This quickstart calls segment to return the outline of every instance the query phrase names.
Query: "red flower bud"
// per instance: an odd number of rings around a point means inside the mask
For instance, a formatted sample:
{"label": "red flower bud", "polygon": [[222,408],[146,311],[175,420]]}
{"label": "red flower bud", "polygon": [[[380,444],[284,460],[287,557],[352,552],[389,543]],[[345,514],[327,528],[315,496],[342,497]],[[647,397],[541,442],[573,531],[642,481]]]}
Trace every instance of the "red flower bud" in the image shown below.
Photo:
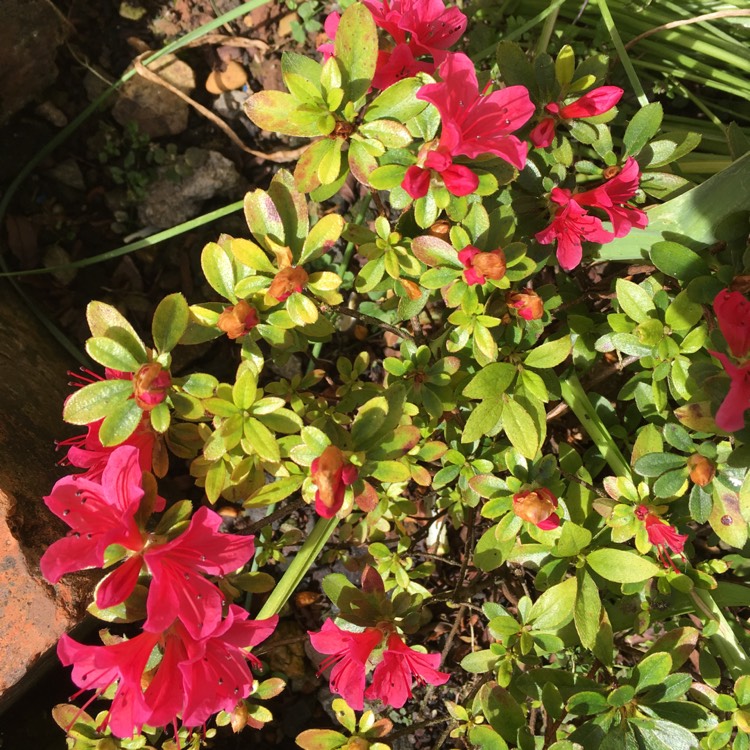
{"label": "red flower bud", "polygon": [[142,366],[133,377],[134,397],[137,405],[144,411],[150,411],[165,400],[168,391],[171,385],[171,377],[168,371],[163,369],[159,363],[154,362]]}
{"label": "red flower bud", "polygon": [[508,306],[516,309],[518,316],[528,321],[540,319],[544,313],[544,307],[543,300],[532,290],[528,288],[520,291],[509,293],[506,299]]}
{"label": "red flower bud", "polygon": [[259,321],[257,311],[245,300],[240,300],[236,305],[226,307],[220,315],[217,323],[217,327],[227,334],[228,338],[235,340],[245,335],[257,325]]}
{"label": "red flower bud", "polygon": [[290,266],[278,272],[274,278],[268,290],[267,294],[279,302],[284,302],[293,292],[301,292],[308,281],[308,274],[303,268]]}

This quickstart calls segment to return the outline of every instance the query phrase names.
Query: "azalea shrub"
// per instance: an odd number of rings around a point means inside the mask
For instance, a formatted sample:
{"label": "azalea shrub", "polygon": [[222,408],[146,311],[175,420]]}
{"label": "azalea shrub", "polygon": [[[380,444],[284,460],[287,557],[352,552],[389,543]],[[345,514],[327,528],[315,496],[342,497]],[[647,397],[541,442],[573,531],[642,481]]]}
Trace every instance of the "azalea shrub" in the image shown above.
{"label": "azalea shrub", "polygon": [[[97,645],[63,636],[57,651],[87,702],[57,706],[55,716],[75,748],[199,747],[222,725],[259,728],[273,719],[264,702],[281,692],[286,677],[263,664],[295,588],[320,568],[326,604],[306,638],[321,684],[327,681],[341,728],[309,727],[296,738],[304,750],[385,747],[395,724],[435,728],[437,741],[490,749],[750,748],[750,659],[748,655],[750,468],[750,258],[738,217],[711,247],[698,231],[685,234],[669,212],[718,187],[691,185],[672,164],[698,144],[691,133],[661,132],[661,104],[638,105],[633,94],[607,82],[608,58],[598,54],[578,61],[570,45],[532,56],[512,42],[499,42],[494,63],[480,66],[459,50],[468,18],[441,0],[364,0],[328,17],[318,59],[286,51],[280,64],[287,91],[258,91],[246,101],[246,117],[266,131],[310,141],[295,165],[244,197],[246,236],[220,235],[199,256],[209,300],[170,294],[157,305],[148,336],[103,301],[89,304],[87,353],[100,368],[84,372],[64,405],[63,418],[84,432],[62,443],[71,472],[53,487],[45,503],[71,531],[48,549],[40,565],[50,584],[80,569],[103,570],[88,611],[104,622]],[[168,479],[174,466],[187,466],[194,485],[182,498]],[[346,214],[334,200],[345,188],[359,198]]]}

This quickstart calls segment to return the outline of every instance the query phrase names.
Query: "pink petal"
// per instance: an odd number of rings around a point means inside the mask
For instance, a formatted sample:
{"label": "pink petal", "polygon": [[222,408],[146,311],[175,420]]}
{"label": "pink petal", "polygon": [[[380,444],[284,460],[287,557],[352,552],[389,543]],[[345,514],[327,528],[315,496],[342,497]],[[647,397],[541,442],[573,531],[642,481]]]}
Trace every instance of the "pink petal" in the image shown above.
{"label": "pink petal", "polygon": [[96,591],[96,604],[101,609],[105,609],[125,601],[134,591],[142,566],[142,559],[140,555],[135,555],[126,560],[102,580],[99,584]]}
{"label": "pink petal", "polygon": [[590,117],[606,113],[618,103],[624,92],[621,88],[613,86],[601,86],[587,93],[575,101],[561,108],[559,113],[562,118],[569,119]]}
{"label": "pink petal", "polygon": [[545,118],[536,126],[532,130],[529,137],[533,145],[537,148],[547,148],[553,141],[555,133],[555,121],[551,118]]}
{"label": "pink petal", "polygon": [[408,168],[400,187],[402,187],[412,199],[418,199],[424,197],[428,193],[430,185],[430,172],[415,165]]}
{"label": "pink petal", "polygon": [[475,192],[479,185],[479,177],[466,166],[454,164],[442,172],[440,174],[448,191],[452,194],[459,197],[469,195]]}
{"label": "pink petal", "polygon": [[551,530],[559,527],[561,522],[559,517],[555,512],[546,519],[535,525],[541,530]]}

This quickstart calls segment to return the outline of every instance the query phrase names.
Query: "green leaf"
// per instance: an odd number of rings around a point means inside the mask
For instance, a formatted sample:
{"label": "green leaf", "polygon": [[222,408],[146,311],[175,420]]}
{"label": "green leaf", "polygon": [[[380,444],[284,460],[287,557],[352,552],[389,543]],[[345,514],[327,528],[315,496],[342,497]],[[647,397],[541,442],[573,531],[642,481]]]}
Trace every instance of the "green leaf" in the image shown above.
{"label": "green leaf", "polygon": [[503,80],[508,86],[517,85],[523,85],[532,92],[538,89],[535,71],[524,51],[517,43],[509,41],[501,41],[497,46],[496,52],[498,65]]}
{"label": "green leaf", "polygon": [[376,462],[372,472],[372,476],[382,482],[403,482],[408,481],[411,475],[408,466],[400,461],[394,460],[384,460]]}
{"label": "green leaf", "polygon": [[511,384],[517,372],[517,368],[508,363],[493,363],[480,370],[463,389],[462,393],[465,397],[473,399],[497,399]]}
{"label": "green leaf", "polygon": [[235,405],[242,410],[246,410],[250,408],[255,401],[257,392],[257,374],[249,368],[243,368],[232,388],[232,398]]}
{"label": "green leaf", "polygon": [[129,437],[139,425],[143,415],[142,411],[131,398],[123,402],[114,405],[110,404],[107,415],[101,425],[99,432],[99,439],[102,445],[106,447],[120,444]]}
{"label": "green leaf", "polygon": [[535,422],[525,408],[513,399],[508,399],[504,404],[502,413],[503,427],[506,435],[515,448],[525,457],[531,459],[535,457],[540,445],[540,437]]}
{"label": "green leaf", "polygon": [[503,402],[499,399],[485,399],[475,406],[468,418],[464,427],[461,437],[461,443],[473,442],[485,436],[490,436],[494,434],[498,431],[503,413]]}
{"label": "green leaf", "polygon": [[[599,631],[601,604],[598,588],[595,582],[585,569],[578,569],[577,574],[578,584],[574,606],[574,622],[582,645],[589,650],[593,650],[596,644],[597,635]],[[563,526],[563,531],[570,523],[566,522]]]}
{"label": "green leaf", "polygon": [[488,672],[492,670],[498,659],[498,655],[488,649],[470,653],[462,659],[460,665],[462,669],[474,674],[479,674]]}
{"label": "green leaf", "polygon": [[572,557],[577,555],[591,543],[592,535],[590,531],[570,521],[566,521],[562,526],[561,534],[557,541],[556,545],[552,552],[555,557]]}
{"label": "green leaf", "polygon": [[660,568],[648,559],[632,552],[616,549],[607,548],[594,551],[588,554],[586,559],[589,566],[599,575],[607,580],[619,583],[637,583],[654,577],[660,572]]}
{"label": "green leaf", "polygon": [[329,729],[311,729],[301,732],[295,739],[296,744],[304,750],[334,750],[347,744],[347,737],[339,732]]}
{"label": "green leaf", "polygon": [[281,477],[272,482],[265,485],[251,494],[243,503],[243,507],[247,508],[252,507],[259,507],[273,504],[285,499],[298,490],[302,485],[305,477],[301,475],[293,475],[288,477]]}
{"label": "green leaf", "polygon": [[129,350],[135,358],[142,362],[146,362],[147,356],[145,346],[135,330],[127,320],[115,307],[99,301],[91,301],[86,308],[87,321],[93,337],[105,336],[115,339]]}
{"label": "green leaf", "polygon": [[378,43],[377,30],[371,12],[364,5],[355,4],[348,7],[341,17],[334,42],[334,56],[342,70],[344,80],[344,87],[348,101],[355,102],[363,96],[370,87],[377,63],[378,51]]}
{"label": "green leaf", "polygon": [[639,323],[646,321],[649,317],[649,312],[656,310],[651,296],[645,289],[634,283],[623,279],[617,279],[616,284],[616,292],[618,302],[622,310],[633,320]]}
{"label": "green leaf", "polygon": [[293,292],[286,301],[286,309],[291,319],[296,325],[301,326],[309,325],[314,323],[318,320],[319,314],[318,309],[314,302],[302,293]]}
{"label": "green leaf", "polygon": [[676,296],[667,309],[665,315],[665,323],[675,331],[687,331],[702,319],[703,315],[703,310],[702,306],[691,300],[687,290],[683,290]]}
{"label": "green leaf", "polygon": [[174,293],[164,298],[155,309],[152,325],[152,335],[155,347],[160,353],[171,352],[177,344],[187,329],[189,318],[189,310],[187,302],[182,294]]}
{"label": "green leaf", "polygon": [[85,345],[88,355],[98,363],[107,368],[125,372],[135,372],[139,369],[141,365],[129,350],[117,342],[105,336],[89,338]]}
{"label": "green leaf", "polygon": [[124,401],[130,397],[133,391],[133,385],[131,380],[124,380],[117,379],[97,381],[74,392],[67,400],[63,408],[63,419],[70,424],[85,425],[103,418],[120,402]]}
{"label": "green leaf", "polygon": [[416,94],[425,83],[420,77],[412,77],[398,81],[381,92],[368,106],[364,116],[365,122],[387,118],[404,123],[421,113],[427,106],[427,102],[417,99]]}
{"label": "green leaf", "polygon": [[275,275],[278,269],[273,265],[264,251],[256,244],[248,239],[236,238],[231,241],[231,249],[232,253],[238,262],[248,267],[266,274]]}
{"label": "green leaf", "polygon": [[522,708],[513,696],[505,689],[496,685],[488,685],[481,688],[480,697],[482,712],[490,726],[509,742],[515,742],[519,729],[525,725],[525,716]]}
{"label": "green leaf", "polygon": [[305,239],[300,257],[296,264],[302,265],[319,257],[330,251],[341,236],[345,223],[343,217],[336,213],[325,215],[314,225]]}
{"label": "green leaf", "polygon": [[299,137],[309,137],[329,135],[335,127],[335,119],[326,109],[311,107],[305,104],[305,109],[301,108],[297,99],[288,93],[272,90],[265,90],[254,94],[244,103],[244,110],[250,120],[262,129],[269,132]]}
{"label": "green leaf", "polygon": [[571,577],[548,589],[534,602],[528,616],[527,621],[534,623],[534,630],[556,630],[572,620],[577,591],[577,581],[576,577]]}
{"label": "green leaf", "polygon": [[636,693],[648,687],[662,683],[672,670],[672,660],[669,654],[662,652],[655,652],[641,660],[634,670],[633,677],[635,681]]}
{"label": "green leaf", "polygon": [[670,470],[681,468],[686,466],[686,457],[665,453],[650,453],[643,456],[636,461],[634,468],[637,473],[645,477],[656,477]]}
{"label": "green leaf", "polygon": [[473,725],[469,731],[469,740],[472,746],[485,750],[508,750],[508,746],[504,739],[491,727],[486,725]]}
{"label": "green leaf", "polygon": [[650,722],[650,726],[635,726],[634,730],[639,740],[639,746],[647,750],[697,750],[699,746],[696,738],[693,733],[677,724],[667,721],[657,720]]}
{"label": "green leaf", "polygon": [[205,278],[215,291],[223,297],[235,303],[238,301],[234,291],[236,281],[231,258],[220,244],[210,242],[204,248],[201,255],[201,265]]}
{"label": "green leaf", "polygon": [[541,369],[547,369],[555,367],[564,361],[572,351],[572,342],[570,336],[566,336],[552,341],[548,341],[533,349],[527,356],[524,361],[524,366]]}
{"label": "green leaf", "polygon": [[378,167],[369,174],[369,184],[374,188],[378,190],[390,190],[401,185],[407,168],[399,164],[389,164]]}
{"label": "green leaf", "polygon": [[626,153],[630,155],[636,155],[645,147],[648,142],[659,130],[663,117],[662,105],[658,102],[653,102],[640,109],[629,122],[623,137]]}
{"label": "green leaf", "polygon": [[411,251],[418,259],[427,265],[432,267],[439,266],[445,266],[458,269],[464,268],[458,259],[458,253],[450,244],[439,238],[426,235],[417,237],[411,242]]}
{"label": "green leaf", "polygon": [[388,413],[389,406],[385,397],[379,396],[368,401],[359,408],[351,427],[351,434],[352,444],[356,450],[363,450],[380,431]]}
{"label": "green leaf", "polygon": [[558,83],[562,86],[566,86],[572,82],[575,69],[575,55],[571,46],[566,44],[561,48],[555,61],[555,75]]}
{"label": "green leaf", "polygon": [[748,525],[741,511],[741,502],[739,494],[717,478],[712,481],[713,493],[713,506],[709,515],[708,521],[712,529],[723,542],[738,549],[744,547],[748,537]]}
{"label": "green leaf", "polygon": [[280,459],[280,452],[278,444],[273,434],[258,420],[254,418],[247,418],[244,423],[244,435],[246,439],[252,447],[253,451],[262,459],[273,462],[278,462]]}

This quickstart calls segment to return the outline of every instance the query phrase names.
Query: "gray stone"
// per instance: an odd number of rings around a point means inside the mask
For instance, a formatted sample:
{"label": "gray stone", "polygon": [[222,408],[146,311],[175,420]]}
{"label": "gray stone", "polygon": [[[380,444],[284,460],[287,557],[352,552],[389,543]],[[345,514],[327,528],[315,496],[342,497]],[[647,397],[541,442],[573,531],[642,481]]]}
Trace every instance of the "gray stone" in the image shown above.
{"label": "gray stone", "polygon": [[202,202],[218,195],[237,195],[241,182],[241,178],[231,161],[218,152],[194,148],[177,158],[176,163],[160,169],[160,176],[149,188],[143,201],[138,210],[139,219],[143,225],[160,229],[164,229],[193,218],[199,214]]}

